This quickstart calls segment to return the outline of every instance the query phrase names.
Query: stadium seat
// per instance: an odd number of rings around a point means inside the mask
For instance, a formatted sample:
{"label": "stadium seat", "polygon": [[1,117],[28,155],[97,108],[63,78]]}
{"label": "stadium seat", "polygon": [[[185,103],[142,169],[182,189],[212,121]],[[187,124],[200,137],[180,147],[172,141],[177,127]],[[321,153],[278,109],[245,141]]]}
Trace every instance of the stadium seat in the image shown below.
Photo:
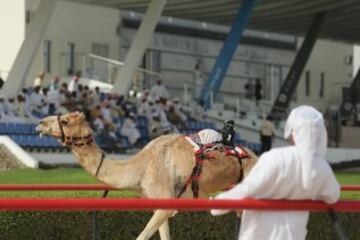
{"label": "stadium seat", "polygon": [[7,124],[5,123],[0,123],[0,134],[7,134]]}
{"label": "stadium seat", "polygon": [[147,128],[145,127],[141,127],[139,128],[138,126],[139,133],[140,131],[141,138],[149,138],[150,136]]}
{"label": "stadium seat", "polygon": [[131,146],[131,145],[127,137],[122,137],[120,138],[121,144],[124,148],[130,148]]}
{"label": "stadium seat", "polygon": [[148,125],[148,121],[146,117],[140,116],[138,118],[137,116],[136,123],[137,127],[147,127]]}

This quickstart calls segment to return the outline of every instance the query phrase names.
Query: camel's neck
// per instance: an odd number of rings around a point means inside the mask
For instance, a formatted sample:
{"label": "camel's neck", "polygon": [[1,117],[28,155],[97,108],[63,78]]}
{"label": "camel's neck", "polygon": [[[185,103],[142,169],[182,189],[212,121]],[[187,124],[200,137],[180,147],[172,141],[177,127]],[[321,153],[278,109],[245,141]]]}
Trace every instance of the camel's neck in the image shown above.
{"label": "camel's neck", "polygon": [[[134,158],[129,160],[111,160],[105,157],[100,167],[102,155],[102,150],[94,143],[90,143],[92,144],[82,146],[72,147],[72,151],[77,159],[80,163],[83,168],[102,182],[115,188],[128,189],[138,189],[141,179],[142,165],[139,160]],[[99,167],[98,174],[96,175],[97,170]]]}

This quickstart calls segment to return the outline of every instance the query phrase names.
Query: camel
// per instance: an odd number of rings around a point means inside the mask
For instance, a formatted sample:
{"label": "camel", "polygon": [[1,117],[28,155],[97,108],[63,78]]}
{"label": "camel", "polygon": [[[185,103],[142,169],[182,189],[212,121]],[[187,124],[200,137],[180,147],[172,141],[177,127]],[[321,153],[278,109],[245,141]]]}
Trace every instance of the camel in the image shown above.
{"label": "camel", "polygon": [[[83,113],[76,112],[58,116],[50,116],[43,119],[36,128],[40,135],[49,135],[57,139],[70,148],[82,167],[101,182],[115,189],[125,189],[137,192],[143,197],[150,198],[174,198],[181,190],[191,174],[195,164],[194,148],[183,135],[177,134],[163,135],[153,140],[129,160],[119,160],[109,159],[97,145],[93,139],[92,130],[86,121]],[[202,173],[199,179],[199,193],[201,198],[210,193],[218,192],[238,182],[241,171],[241,167],[237,158],[232,156],[225,156],[222,152],[214,150],[211,158],[203,161]],[[162,240],[170,240],[168,219],[176,214],[177,210],[156,210],[145,228],[137,238],[137,240],[145,240],[150,238],[158,229]],[[245,149],[250,157],[242,160],[242,171],[245,177],[257,160],[256,156],[250,149]],[[180,198],[193,196],[189,186]]]}

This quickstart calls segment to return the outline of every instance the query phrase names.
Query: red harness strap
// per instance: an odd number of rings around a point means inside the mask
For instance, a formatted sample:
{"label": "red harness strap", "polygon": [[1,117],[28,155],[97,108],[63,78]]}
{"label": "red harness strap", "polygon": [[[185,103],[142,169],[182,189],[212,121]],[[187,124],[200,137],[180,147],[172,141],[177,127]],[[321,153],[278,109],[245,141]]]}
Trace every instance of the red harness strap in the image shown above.
{"label": "red harness strap", "polygon": [[236,157],[239,161],[240,167],[240,174],[238,182],[242,182],[243,176],[242,159],[249,157],[248,153],[240,146],[232,147],[234,146],[223,146],[222,144],[214,143],[206,144],[202,144],[198,134],[192,134],[187,136],[194,140],[192,141],[198,145],[199,149],[195,151],[195,165],[192,172],[190,176],[185,183],[183,187],[177,196],[178,199],[185,191],[190,183],[192,188],[194,198],[198,198],[199,186],[198,181],[202,172],[203,160],[210,156],[204,152],[209,149],[214,150],[216,149],[224,152],[225,156],[232,156]]}
{"label": "red harness strap", "polygon": [[183,187],[177,196],[178,199],[186,190],[189,184],[191,183],[192,190],[193,192],[193,196],[194,198],[198,198],[199,185],[198,182],[202,169],[203,160],[207,157],[203,154],[203,148],[199,148],[195,153],[195,165],[193,169],[192,173],[185,183]]}

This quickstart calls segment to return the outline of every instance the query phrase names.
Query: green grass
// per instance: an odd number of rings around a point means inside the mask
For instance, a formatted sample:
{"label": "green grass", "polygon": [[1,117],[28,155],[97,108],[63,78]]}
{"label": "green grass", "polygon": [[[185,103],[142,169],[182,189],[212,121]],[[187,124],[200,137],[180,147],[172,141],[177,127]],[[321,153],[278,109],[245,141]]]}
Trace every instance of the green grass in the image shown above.
{"label": "green grass", "polygon": [[[27,169],[15,170],[0,172],[0,184],[89,184],[98,183],[98,181],[84,170],[80,168],[60,168],[49,170]],[[0,197],[101,197],[101,191],[68,191],[46,192],[42,191],[30,192],[12,192],[0,192]],[[360,173],[355,171],[337,171],[336,176],[341,185],[360,184]],[[360,199],[360,192],[342,192],[342,198],[351,199]],[[136,196],[133,193],[121,191],[112,191],[110,197],[127,196],[125,197]]]}
{"label": "green grass", "polygon": [[[96,178],[92,176],[84,170],[79,168],[60,168],[56,169],[47,170],[37,169],[25,169],[0,172],[0,184],[93,184],[99,183]],[[0,191],[0,197],[52,197],[56,198],[65,197],[102,197],[102,191],[30,191]],[[132,197],[136,196],[134,193],[126,191],[110,191],[109,197]]]}
{"label": "green grass", "polygon": [[358,171],[337,171],[336,174],[336,176],[341,185],[360,185],[360,172]]}

